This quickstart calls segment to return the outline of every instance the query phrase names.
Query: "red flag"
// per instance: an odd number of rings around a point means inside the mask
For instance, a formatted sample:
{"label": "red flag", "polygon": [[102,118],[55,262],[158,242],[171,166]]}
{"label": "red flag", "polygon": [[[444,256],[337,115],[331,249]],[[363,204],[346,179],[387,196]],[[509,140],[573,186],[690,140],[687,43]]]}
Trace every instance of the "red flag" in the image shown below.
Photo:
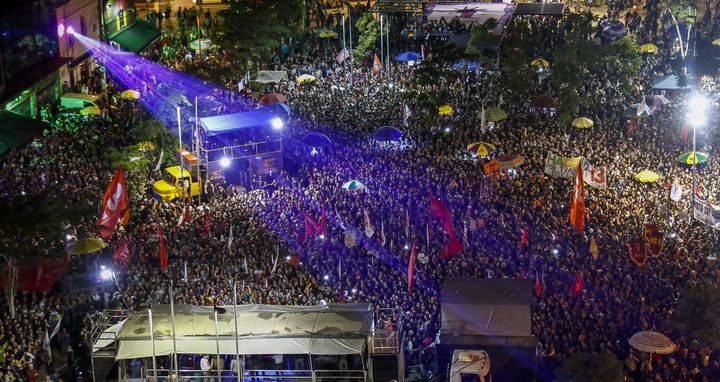
{"label": "red flag", "polygon": [[124,214],[122,223],[126,225],[129,211],[129,206],[125,180],[122,168],[119,168],[109,184],[103,197],[101,214],[97,223],[100,229],[100,236],[106,239],[112,237],[119,219]]}
{"label": "red flag", "polygon": [[637,119],[633,118],[629,118],[631,119],[628,119],[627,134],[629,137],[637,126]]}
{"label": "red flag", "polygon": [[443,250],[441,254],[441,259],[445,260],[449,258],[462,252],[464,248],[463,244],[457,239],[453,237],[450,240]]}
{"label": "red flag", "polygon": [[411,250],[409,262],[408,267],[408,293],[412,290],[415,265],[416,253],[416,243],[414,242]]}
{"label": "red flag", "polygon": [[543,289],[540,279],[539,275],[536,271],[535,283],[534,288],[536,296],[539,297],[541,296]]}
{"label": "red flag", "polygon": [[113,257],[116,264],[120,264],[127,265],[129,258],[129,251],[128,246],[127,239],[123,239],[120,243],[118,247],[115,249]]}
{"label": "red flag", "polygon": [[292,255],[288,261],[288,263],[292,266],[296,267],[300,265],[300,257],[296,255]]}
{"label": "red flag", "polygon": [[205,233],[209,234],[211,230],[212,218],[210,214],[211,213],[206,213],[205,217],[205,221],[203,229]]}
{"label": "red flag", "polygon": [[178,220],[177,227],[181,226],[181,225],[189,220],[189,212],[187,209],[187,207],[183,207],[183,210]]}
{"label": "red flag", "polygon": [[647,248],[644,241],[641,239],[634,239],[627,243],[628,250],[631,260],[643,268],[648,262]]}
{"label": "red flag", "polygon": [[382,69],[382,64],[376,52],[374,55],[373,69],[373,73],[376,75],[380,74],[380,73]]}
{"label": "red flag", "polygon": [[581,293],[584,288],[584,284],[583,280],[582,275],[580,272],[576,272],[575,278],[573,283],[571,287],[571,295],[576,296]]}
{"label": "red flag", "polygon": [[430,202],[431,214],[433,217],[437,217],[441,219],[442,226],[445,231],[451,238],[456,238],[455,233],[450,212],[445,203],[434,197],[433,193],[430,191]]}
{"label": "red flag", "polygon": [[325,206],[323,204],[320,222],[319,226],[321,231],[320,234],[324,237],[326,237],[327,227],[327,223]]}
{"label": "red flag", "polygon": [[160,261],[161,269],[165,272],[167,271],[168,265],[168,260],[167,255],[166,248],[163,236],[163,231],[162,226],[159,225],[158,228],[159,245],[160,255]]}
{"label": "red flag", "polygon": [[577,170],[576,184],[574,188],[573,196],[570,213],[570,220],[577,231],[584,232],[585,197],[584,190],[584,183],[582,170],[582,166],[578,163]]}
{"label": "red flag", "polygon": [[529,233],[527,229],[525,228],[523,228],[520,243],[520,249],[521,251],[525,249],[529,242]]}
{"label": "red flag", "polygon": [[653,257],[658,257],[661,255],[663,243],[664,236],[658,229],[657,225],[653,224],[645,224],[644,236],[647,243],[647,251],[649,255]]}
{"label": "red flag", "polygon": [[305,233],[306,239],[310,238],[322,232],[321,226],[306,212],[304,212],[305,226]]}

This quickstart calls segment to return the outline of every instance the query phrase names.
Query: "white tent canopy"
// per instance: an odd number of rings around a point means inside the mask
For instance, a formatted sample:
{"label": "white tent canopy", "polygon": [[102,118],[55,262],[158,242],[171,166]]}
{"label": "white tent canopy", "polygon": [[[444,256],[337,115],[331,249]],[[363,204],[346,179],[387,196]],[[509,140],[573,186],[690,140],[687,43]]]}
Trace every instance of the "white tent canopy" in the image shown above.
{"label": "white tent canopy", "polygon": [[[332,304],[324,306],[292,306],[246,305],[238,306],[237,321],[240,354],[313,354],[324,355],[357,354],[362,353],[372,326],[372,313],[368,304]],[[236,316],[233,305],[222,307],[225,313],[218,313],[218,342],[216,338],[213,307],[203,307],[188,305],[175,305],[176,348],[178,354],[215,354],[219,342],[220,354],[236,354],[235,325]],[[118,335],[119,345],[116,359],[129,359],[153,356],[148,310],[131,314],[123,324]],[[173,348],[170,305],[152,305],[152,314],[155,352],[156,356],[172,354]]]}
{"label": "white tent canopy", "polygon": [[258,71],[258,73],[253,81],[263,84],[272,83],[278,83],[282,81],[287,81],[288,79],[287,71]]}

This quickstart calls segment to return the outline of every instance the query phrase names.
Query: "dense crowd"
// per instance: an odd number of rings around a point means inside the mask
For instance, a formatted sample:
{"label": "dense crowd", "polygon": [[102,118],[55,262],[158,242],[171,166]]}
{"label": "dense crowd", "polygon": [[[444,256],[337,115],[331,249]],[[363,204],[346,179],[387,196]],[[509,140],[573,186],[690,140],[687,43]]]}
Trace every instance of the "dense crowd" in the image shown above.
{"label": "dense crowd", "polygon": [[[596,122],[593,128],[581,130],[559,125],[557,115],[532,107],[529,101],[496,84],[504,68],[501,60],[470,74],[453,69],[440,50],[428,48],[429,59],[422,66],[435,67],[437,76],[428,82],[402,63],[392,63],[382,76],[374,74],[371,62],[358,59],[352,73],[317,45],[296,45],[283,57],[266,65],[290,73],[289,81],[255,90],[285,94],[293,112],[286,134],[285,169],[278,174],[249,176],[240,187],[209,183],[201,205],[184,200],[165,203],[152,199],[152,184],[157,174],[148,169],[143,188],[133,190],[132,223],[119,232],[110,245],[128,238],[131,255],[126,265],[117,264],[118,292],[104,305],[99,295],[23,292],[16,297],[17,317],[12,320],[4,309],[0,323],[0,377],[3,381],[34,380],[38,368],[55,381],[59,372],[46,344],[87,370],[88,327],[81,318],[46,342],[45,337],[54,315],[78,309],[89,313],[104,307],[138,308],[149,303],[169,303],[169,277],[173,279],[175,302],[202,305],[232,304],[232,280],[242,281],[240,303],[315,305],[334,302],[370,302],[376,308],[397,307],[402,309],[403,348],[408,364],[439,372],[431,360],[440,324],[440,290],[447,277],[541,278],[541,293],[534,297],[532,333],[539,338],[542,377],[575,352],[609,350],[622,361],[629,381],[710,381],[707,373],[720,368],[718,353],[671,327],[679,290],[689,281],[720,285],[716,261],[707,256],[719,252],[717,232],[691,218],[691,170],[677,164],[677,156],[691,147],[682,136],[686,94],[666,94],[672,101],[628,129],[626,109],[649,93],[653,76],[672,73],[668,44],[657,55],[645,57],[642,70],[632,81],[635,90],[627,94],[618,87],[617,72],[589,72],[579,93],[597,100],[578,112]],[[104,155],[105,149],[132,144],[127,128],[135,114],[133,106],[118,101],[115,88],[92,76],[83,85],[106,95],[116,112],[96,118],[61,115],[49,109],[54,129],[31,145],[5,155],[0,173],[0,196],[46,192],[94,207],[113,173]],[[241,106],[237,84],[243,77],[218,50],[188,58],[187,30],[166,36],[161,46],[151,47],[146,56],[227,87],[226,100]],[[586,188],[588,229],[580,234],[567,222],[574,179],[555,178],[543,172],[547,152],[567,157],[584,156],[596,167],[607,167],[608,189]],[[522,154],[526,163],[492,178],[482,175],[483,159],[468,155],[464,147],[475,140],[496,144],[499,154]],[[466,248],[461,254],[444,261],[439,255],[448,238],[430,216],[428,190],[446,202]],[[626,242],[642,235],[644,223],[655,223],[665,235],[663,255],[641,268],[628,258]],[[532,54],[540,57],[561,41],[567,21],[516,17],[512,23],[528,23],[537,43]],[[630,348],[626,339],[639,330],[658,330],[679,344],[675,354],[651,357]],[[720,165],[713,159],[698,170],[698,193],[705,199],[718,203]],[[305,212],[317,219],[326,211],[328,231],[325,238],[303,238]],[[393,125],[405,132],[402,141],[388,146],[368,137],[382,125]],[[170,259],[167,275],[159,271],[157,226],[162,225]],[[327,134],[333,145],[317,152],[301,142],[310,131]],[[412,242],[418,249],[414,288],[408,293],[406,271]],[[716,154],[717,129],[699,135],[698,151]],[[106,258],[72,259],[72,274],[97,268]],[[480,110],[496,106],[506,111],[508,118],[491,125],[483,120]],[[94,214],[73,227],[78,238],[96,233]],[[454,110],[450,116],[438,116],[437,107],[428,105],[427,98],[443,97]],[[638,183],[633,176],[646,168],[663,176],[658,183]],[[532,78],[536,94],[557,95],[549,82]],[[356,178],[368,185],[365,192],[347,192],[341,184]],[[585,288],[577,297],[569,292],[576,273],[582,274]],[[686,192],[679,203],[670,199],[670,184],[679,183]],[[318,76],[316,83],[299,86],[294,79],[304,73]],[[715,77],[703,78],[704,89],[714,96]],[[590,253],[590,241],[594,238],[601,252],[596,260]],[[365,232],[365,214],[376,230],[370,238]],[[189,221],[178,224],[182,211],[189,211]],[[285,260],[299,255],[300,263]],[[230,226],[234,237],[228,249]],[[528,245],[519,245],[524,234]],[[648,34],[638,33],[641,43]]]}

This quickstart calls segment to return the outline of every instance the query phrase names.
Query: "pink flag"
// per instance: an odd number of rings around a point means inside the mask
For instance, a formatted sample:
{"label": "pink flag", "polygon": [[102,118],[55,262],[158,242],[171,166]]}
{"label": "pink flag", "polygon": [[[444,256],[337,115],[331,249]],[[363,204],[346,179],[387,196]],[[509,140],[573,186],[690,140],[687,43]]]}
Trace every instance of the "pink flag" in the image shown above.
{"label": "pink flag", "polygon": [[341,64],[347,59],[350,57],[349,51],[345,48],[343,48],[336,56],[335,58],[337,63],[340,64]]}
{"label": "pink flag", "polygon": [[414,242],[411,250],[409,262],[408,267],[408,293],[412,290],[415,265],[416,253],[416,245]]}

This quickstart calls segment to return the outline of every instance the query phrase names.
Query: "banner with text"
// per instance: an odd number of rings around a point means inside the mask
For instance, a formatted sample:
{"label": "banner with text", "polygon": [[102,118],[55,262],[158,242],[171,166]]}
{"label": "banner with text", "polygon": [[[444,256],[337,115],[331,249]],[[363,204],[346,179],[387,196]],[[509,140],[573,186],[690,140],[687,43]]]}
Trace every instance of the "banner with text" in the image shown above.
{"label": "banner with text", "polygon": [[720,206],[712,205],[708,201],[697,196],[695,196],[693,204],[693,212],[694,218],[708,225],[717,230],[720,230]]}
{"label": "banner with text", "polygon": [[582,159],[582,157],[572,157],[568,158],[559,156],[549,152],[546,158],[544,172],[550,175],[568,178],[572,178],[576,176],[576,170],[578,165]]}
{"label": "banner with text", "polygon": [[583,178],[586,183],[592,187],[600,189],[607,189],[607,172],[606,167],[595,168],[587,159],[583,159]]}

